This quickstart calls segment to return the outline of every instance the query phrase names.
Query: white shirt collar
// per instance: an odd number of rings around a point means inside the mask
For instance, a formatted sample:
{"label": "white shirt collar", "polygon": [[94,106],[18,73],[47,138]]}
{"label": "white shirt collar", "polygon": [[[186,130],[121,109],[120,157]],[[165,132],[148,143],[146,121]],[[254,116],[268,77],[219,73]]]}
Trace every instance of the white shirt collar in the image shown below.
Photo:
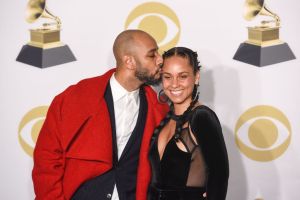
{"label": "white shirt collar", "polygon": [[113,98],[114,103],[121,99],[126,95],[132,96],[134,99],[136,103],[138,103],[139,97],[139,88],[135,90],[130,92],[125,89],[116,79],[115,77],[115,73],[111,76],[110,80],[110,84]]}

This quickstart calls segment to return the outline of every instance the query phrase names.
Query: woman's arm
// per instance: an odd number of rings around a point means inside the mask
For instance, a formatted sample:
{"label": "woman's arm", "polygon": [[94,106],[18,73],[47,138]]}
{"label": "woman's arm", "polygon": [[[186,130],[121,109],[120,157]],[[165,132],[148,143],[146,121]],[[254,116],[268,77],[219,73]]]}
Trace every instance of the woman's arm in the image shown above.
{"label": "woman's arm", "polygon": [[227,152],[224,140],[220,123],[217,116],[212,110],[205,106],[200,106],[195,109],[190,121],[191,129],[201,147],[208,169],[207,192],[206,190],[207,200],[225,200],[226,198],[229,174],[229,165]]}

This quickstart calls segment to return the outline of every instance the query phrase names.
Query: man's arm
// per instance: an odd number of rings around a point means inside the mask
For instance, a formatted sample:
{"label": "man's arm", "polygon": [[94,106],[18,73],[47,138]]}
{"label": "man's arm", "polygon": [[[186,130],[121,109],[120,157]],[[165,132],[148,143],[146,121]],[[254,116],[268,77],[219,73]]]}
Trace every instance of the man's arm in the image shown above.
{"label": "man's arm", "polygon": [[33,183],[36,196],[35,200],[48,200],[52,199],[61,200],[65,199],[64,196],[62,184],[62,180],[64,172],[64,155],[63,150],[61,144],[61,138],[58,127],[60,122],[60,102],[57,97],[56,97],[51,104],[47,114],[47,116],[39,135],[34,152],[34,165],[32,173]]}

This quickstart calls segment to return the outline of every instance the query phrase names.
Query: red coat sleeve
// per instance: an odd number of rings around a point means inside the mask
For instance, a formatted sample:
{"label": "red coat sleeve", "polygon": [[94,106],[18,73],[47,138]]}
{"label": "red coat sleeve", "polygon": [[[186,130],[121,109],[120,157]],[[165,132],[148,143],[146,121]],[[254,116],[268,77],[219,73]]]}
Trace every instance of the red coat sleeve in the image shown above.
{"label": "red coat sleeve", "polygon": [[40,132],[36,145],[33,156],[34,160],[34,165],[32,173],[33,183],[36,196],[35,200],[54,200],[52,199],[60,200],[65,200],[62,184],[62,180],[64,173],[64,155],[63,150],[61,144],[61,136],[59,132],[58,128],[60,121],[60,98],[56,97],[51,104],[47,114],[46,119]]}

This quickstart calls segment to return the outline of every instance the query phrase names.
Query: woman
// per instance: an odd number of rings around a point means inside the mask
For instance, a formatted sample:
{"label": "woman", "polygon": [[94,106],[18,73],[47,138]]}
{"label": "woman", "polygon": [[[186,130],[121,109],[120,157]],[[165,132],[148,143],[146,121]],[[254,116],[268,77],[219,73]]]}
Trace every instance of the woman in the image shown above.
{"label": "woman", "polygon": [[198,100],[198,87],[200,75],[199,71],[200,69],[197,53],[185,47],[176,47],[169,50],[163,54],[164,63],[162,69],[162,85],[163,89],[160,93],[159,98],[163,91],[171,103],[170,107],[170,111],[155,130],[151,144],[149,156],[152,172],[152,177],[148,192],[148,200],[225,200],[226,196],[229,172],[228,160],[227,153],[219,121],[215,113],[209,108],[201,104]]}

